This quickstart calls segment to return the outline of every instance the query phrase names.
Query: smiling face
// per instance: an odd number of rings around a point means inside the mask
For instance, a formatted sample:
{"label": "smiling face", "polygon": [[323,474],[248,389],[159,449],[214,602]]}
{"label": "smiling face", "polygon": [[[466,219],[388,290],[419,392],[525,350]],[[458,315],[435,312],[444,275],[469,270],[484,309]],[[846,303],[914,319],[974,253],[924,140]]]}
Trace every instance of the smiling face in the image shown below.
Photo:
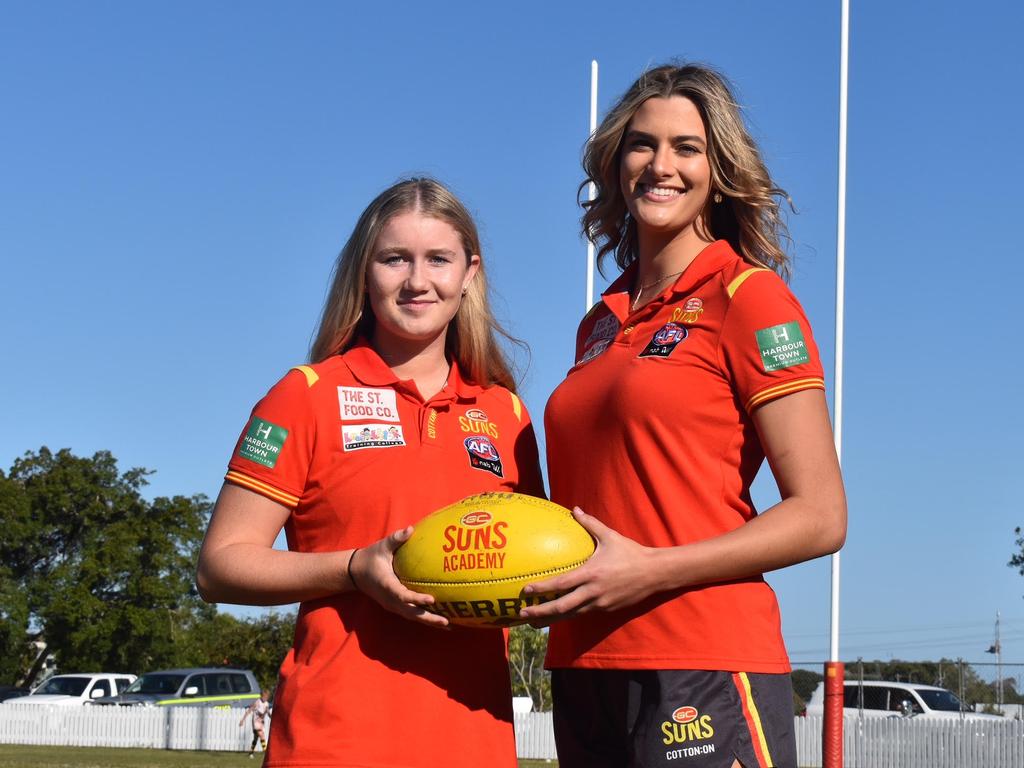
{"label": "smiling face", "polygon": [[477,254],[468,256],[459,234],[444,220],[427,216],[417,211],[407,211],[391,218],[377,237],[367,268],[366,277],[369,302],[376,321],[373,342],[374,347],[386,357],[389,351],[407,350],[411,347],[424,348],[434,344],[443,345],[447,329],[459,308],[463,292],[476,274],[480,260]]}
{"label": "smiling face", "polygon": [[620,182],[627,208],[637,225],[641,241],[650,235],[675,238],[680,234],[694,233],[699,239],[704,239],[695,227],[703,214],[711,188],[711,169],[708,161],[706,130],[699,111],[691,100],[682,96],[674,95],[667,98],[650,98],[642,104],[633,116],[623,137],[620,165]]}

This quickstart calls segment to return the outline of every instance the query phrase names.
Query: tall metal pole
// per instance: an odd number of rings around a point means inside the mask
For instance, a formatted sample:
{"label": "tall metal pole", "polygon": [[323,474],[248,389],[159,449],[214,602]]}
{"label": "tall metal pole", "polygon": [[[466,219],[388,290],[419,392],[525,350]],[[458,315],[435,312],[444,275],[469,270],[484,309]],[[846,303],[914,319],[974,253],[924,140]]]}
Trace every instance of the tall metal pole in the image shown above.
{"label": "tall metal pole", "polygon": [[[848,73],[849,35],[849,0],[841,0],[840,98],[839,113],[839,126],[836,273],[834,406],[833,416],[835,449],[841,464],[842,430],[845,279],[846,201]],[[825,720],[823,730],[823,761],[825,768],[840,768],[843,764],[843,667],[839,660],[840,555],[837,551],[831,558],[830,661],[825,665],[826,687]]]}
{"label": "tall metal pole", "polygon": [[1004,686],[1002,670],[1001,653],[1000,622],[1000,612],[997,611],[995,638],[995,645],[997,669],[997,684],[996,699],[997,709],[1002,713],[1004,702]]}
{"label": "tall metal pole", "polygon": [[[592,60],[591,65],[589,138],[594,136],[597,125],[598,68],[598,61]],[[594,244],[588,238],[587,253],[586,284],[586,304],[584,312],[588,312],[594,304],[594,283],[595,251]],[[591,181],[588,185],[588,200],[593,201],[596,195],[596,185]]]}
{"label": "tall metal pole", "polygon": [[[834,407],[834,439],[836,452],[841,464],[842,454],[843,375],[844,343],[845,267],[846,213],[848,52],[849,0],[842,0],[842,31],[840,79],[839,148],[838,185],[837,246],[835,318]],[[830,661],[839,661],[839,609],[840,553],[836,552],[832,557]]]}

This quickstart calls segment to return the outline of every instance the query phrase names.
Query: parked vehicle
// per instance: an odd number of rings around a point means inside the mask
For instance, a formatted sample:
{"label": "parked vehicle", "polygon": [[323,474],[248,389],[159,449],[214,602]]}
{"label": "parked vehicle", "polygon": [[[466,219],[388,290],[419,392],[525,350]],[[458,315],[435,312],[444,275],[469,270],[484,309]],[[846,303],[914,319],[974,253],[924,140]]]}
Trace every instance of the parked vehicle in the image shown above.
{"label": "parked vehicle", "polygon": [[246,707],[260,695],[260,688],[252,672],[248,670],[228,668],[185,668],[156,671],[144,674],[120,694],[96,699],[93,703],[97,705],[150,706],[180,705],[218,707]]}
{"label": "parked vehicle", "polygon": [[55,675],[46,680],[28,695],[7,701],[21,705],[39,705],[78,706],[92,703],[101,697],[115,695],[126,688],[136,679],[136,675],[121,673],[78,673]]}
{"label": "parked vehicle", "polygon": [[[856,715],[861,713],[866,717],[912,717],[926,719],[940,719],[961,718],[973,720],[1003,720],[999,716],[977,713],[967,707],[949,690],[935,686],[893,681],[870,681],[844,680],[844,715]],[[823,715],[824,685],[823,681],[813,693],[807,707],[807,715]]]}
{"label": "parked vehicle", "polygon": [[24,697],[30,693],[30,689],[26,688],[21,688],[14,686],[2,685],[4,686],[0,686],[0,702],[15,698]]}

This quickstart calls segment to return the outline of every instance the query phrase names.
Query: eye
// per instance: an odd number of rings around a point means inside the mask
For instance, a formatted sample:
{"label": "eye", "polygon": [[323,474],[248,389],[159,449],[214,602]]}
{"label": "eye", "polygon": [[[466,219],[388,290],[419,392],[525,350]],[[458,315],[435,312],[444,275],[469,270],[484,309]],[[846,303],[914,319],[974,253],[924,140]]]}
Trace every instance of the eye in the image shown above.
{"label": "eye", "polygon": [[700,153],[700,149],[694,145],[688,144],[684,144],[677,147],[676,152],[685,157],[696,155]]}
{"label": "eye", "polygon": [[450,263],[454,260],[450,254],[442,253],[434,253],[429,255],[428,260],[429,258],[430,263],[438,265],[445,265]]}

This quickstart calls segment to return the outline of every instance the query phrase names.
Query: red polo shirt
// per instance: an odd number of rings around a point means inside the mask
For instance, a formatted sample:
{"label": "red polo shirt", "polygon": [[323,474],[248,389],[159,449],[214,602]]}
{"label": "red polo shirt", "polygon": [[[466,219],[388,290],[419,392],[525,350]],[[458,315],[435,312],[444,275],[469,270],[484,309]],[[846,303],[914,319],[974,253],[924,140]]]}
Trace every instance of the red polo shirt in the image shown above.
{"label": "red polo shirt", "polygon": [[[741,260],[724,240],[710,244],[668,290],[650,303],[631,313],[629,290],[634,281],[635,264],[616,280],[581,324],[577,340],[577,362],[548,402],[545,420],[551,500],[568,507],[577,505],[623,534],[647,546],[669,547],[708,539],[737,528],[756,515],[748,490],[765,457],[750,414],[760,405],[793,392],[824,386],[818,354],[803,310],[781,279],[773,272],[755,268]],[[552,667],[732,670],[754,672],[788,672],[775,594],[760,576],[733,582],[661,593],[623,611],[588,614],[551,626],[547,664]]]}
{"label": "red polo shirt", "polygon": [[[227,480],[273,499],[293,510],[285,526],[290,550],[324,552],[365,546],[466,495],[498,490],[543,495],[535,439],[528,414],[518,398],[503,387],[482,388],[463,379],[454,363],[447,387],[425,403],[412,381],[401,381],[369,346],[361,343],[338,357],[290,371],[256,406],[231,458]],[[510,688],[503,632],[454,627],[446,631],[417,624],[387,611],[361,593],[348,593],[301,603],[293,647],[282,664],[276,695],[267,766],[516,766]]]}

